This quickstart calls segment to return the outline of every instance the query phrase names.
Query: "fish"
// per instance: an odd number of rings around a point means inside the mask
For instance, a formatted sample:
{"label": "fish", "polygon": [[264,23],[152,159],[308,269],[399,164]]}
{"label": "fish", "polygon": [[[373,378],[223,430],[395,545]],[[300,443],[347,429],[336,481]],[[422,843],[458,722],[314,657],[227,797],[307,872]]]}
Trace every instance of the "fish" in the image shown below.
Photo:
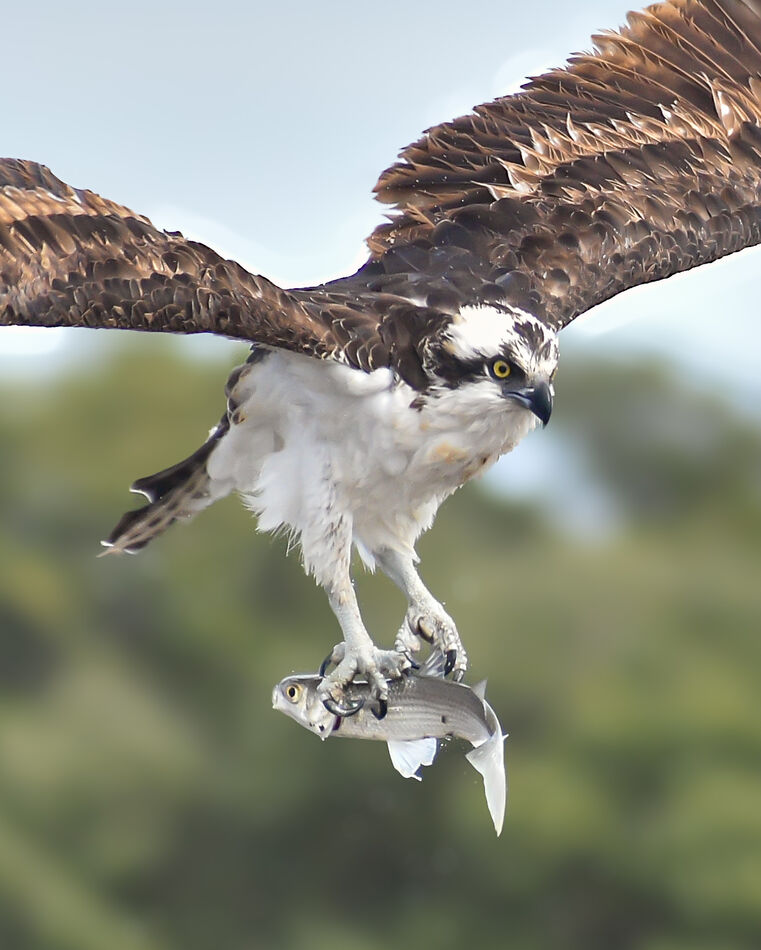
{"label": "fish", "polygon": [[474,686],[444,679],[445,657],[438,652],[432,654],[420,670],[407,673],[389,683],[387,704],[383,716],[373,704],[370,686],[360,680],[347,685],[345,701],[352,710],[351,715],[338,715],[325,707],[317,693],[322,678],[319,673],[293,674],[282,679],[273,689],[272,707],[288,716],[323,739],[339,737],[386,741],[394,768],[405,777],[421,780],[421,768],[433,764],[440,739],[457,738],[469,741],[474,748],[466,754],[466,759],[482,775],[487,804],[497,835],[502,832],[507,796],[507,781],[504,757],[504,736],[497,716],[485,698],[486,680]]}

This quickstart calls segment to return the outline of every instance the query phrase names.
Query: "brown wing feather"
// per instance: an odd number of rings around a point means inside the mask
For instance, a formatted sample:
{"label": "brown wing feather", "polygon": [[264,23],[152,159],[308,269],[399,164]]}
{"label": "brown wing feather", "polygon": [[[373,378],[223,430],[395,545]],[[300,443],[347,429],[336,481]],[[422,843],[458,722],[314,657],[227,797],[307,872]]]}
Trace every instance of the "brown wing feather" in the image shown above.
{"label": "brown wing feather", "polygon": [[262,277],[252,275],[235,262],[224,260],[210,248],[184,239],[180,234],[159,231],[144,217],[88,191],[71,189],[43,166],[30,162],[3,159],[0,163],[0,325],[80,326],[186,333],[209,332],[327,357],[335,353],[341,342],[334,333],[329,314],[306,297],[284,291]]}
{"label": "brown wing feather", "polygon": [[70,189],[39,164],[0,161],[0,324],[102,326],[187,333],[208,331],[342,361],[365,370],[392,364],[414,387],[426,385],[421,363],[427,341],[462,304],[484,302],[525,307],[561,328],[581,312],[623,290],[723,256],[761,240],[761,0],[668,0],[631,16],[625,29],[595,37],[596,52],[571,58],[568,66],[532,80],[521,93],[477,107],[474,113],[436,127],[402,153],[399,162],[382,174],[375,191],[381,200],[397,205],[398,214],[370,236],[371,259],[355,275],[319,287],[285,291],[180,235],[157,231],[147,219],[89,192]]}
{"label": "brown wing feather", "polygon": [[368,269],[376,288],[403,292],[404,279],[395,263],[408,247],[416,249],[418,270],[426,272],[428,258],[449,256],[460,279],[447,281],[462,301],[500,301],[532,309],[557,327],[622,290],[708,262],[761,240],[761,3],[757,0],[669,0],[630,16],[623,30],[594,37],[595,52],[571,58],[567,66],[534,79],[520,93],[477,107],[472,114],[434,128],[402,152],[397,163],[382,174],[375,189],[380,200],[396,205],[399,213],[369,237],[372,256]]}

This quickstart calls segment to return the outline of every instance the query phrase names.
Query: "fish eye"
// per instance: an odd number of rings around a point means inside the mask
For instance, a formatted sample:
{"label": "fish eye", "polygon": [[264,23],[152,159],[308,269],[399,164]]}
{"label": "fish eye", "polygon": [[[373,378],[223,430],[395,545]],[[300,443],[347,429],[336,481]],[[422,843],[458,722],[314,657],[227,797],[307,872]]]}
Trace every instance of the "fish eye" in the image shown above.
{"label": "fish eye", "polygon": [[507,379],[511,374],[511,367],[509,363],[503,359],[495,359],[490,365],[490,372],[493,377],[499,380]]}
{"label": "fish eye", "polygon": [[285,692],[286,698],[293,703],[297,702],[301,694],[302,689],[300,685],[296,684],[290,684],[286,687]]}

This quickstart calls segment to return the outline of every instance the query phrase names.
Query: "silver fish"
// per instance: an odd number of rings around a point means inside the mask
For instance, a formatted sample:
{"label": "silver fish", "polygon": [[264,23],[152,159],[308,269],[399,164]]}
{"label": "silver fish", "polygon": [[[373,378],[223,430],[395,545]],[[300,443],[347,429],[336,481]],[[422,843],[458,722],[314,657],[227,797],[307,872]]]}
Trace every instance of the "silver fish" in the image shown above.
{"label": "silver fish", "polygon": [[453,737],[468,740],[474,747],[465,757],[483,777],[487,803],[497,835],[502,831],[507,791],[502,729],[496,715],[485,699],[485,681],[473,687],[442,678],[443,657],[432,656],[420,671],[389,682],[387,712],[381,719],[373,708],[370,687],[362,682],[349,683],[346,690],[345,703],[361,707],[352,716],[339,716],[327,710],[316,694],[322,677],[318,674],[297,674],[286,677],[275,686],[272,697],[273,708],[284,713],[323,739],[339,737],[379,740],[387,743],[393,765],[403,776],[420,779],[420,767],[431,765],[436,755],[439,739]]}

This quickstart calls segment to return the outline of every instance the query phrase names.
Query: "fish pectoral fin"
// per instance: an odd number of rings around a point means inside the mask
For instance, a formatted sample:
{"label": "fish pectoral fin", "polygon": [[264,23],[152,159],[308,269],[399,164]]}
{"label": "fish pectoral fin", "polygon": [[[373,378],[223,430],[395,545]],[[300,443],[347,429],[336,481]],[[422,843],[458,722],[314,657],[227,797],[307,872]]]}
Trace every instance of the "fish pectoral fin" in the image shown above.
{"label": "fish pectoral fin", "polygon": [[424,766],[430,766],[433,762],[437,753],[438,743],[436,738],[422,738],[422,739],[399,741],[389,740],[387,744],[392,763],[395,769],[405,778],[414,778],[420,781],[422,777],[418,773],[420,768]]}

